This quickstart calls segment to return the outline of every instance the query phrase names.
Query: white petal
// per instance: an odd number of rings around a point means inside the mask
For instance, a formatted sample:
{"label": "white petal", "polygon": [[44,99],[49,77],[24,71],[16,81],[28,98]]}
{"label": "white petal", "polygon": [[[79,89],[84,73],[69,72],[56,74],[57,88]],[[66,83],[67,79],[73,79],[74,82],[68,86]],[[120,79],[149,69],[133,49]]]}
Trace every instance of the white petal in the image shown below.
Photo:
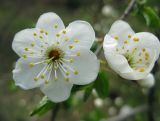
{"label": "white petal", "polygon": [[68,67],[69,65],[73,70],[78,72],[78,75],[74,74],[70,76],[70,82],[74,84],[81,85],[87,84],[93,82],[96,78],[98,74],[99,70],[99,61],[97,59],[96,55],[87,49],[84,49],[80,51],[80,56],[77,56],[73,57],[73,63],[68,63]]}
{"label": "white petal", "polygon": [[67,98],[71,95],[70,94],[73,84],[70,83],[64,80],[63,75],[62,77],[61,73],[56,74],[58,75],[58,80],[54,81],[56,80],[49,80],[49,83],[47,84],[45,84],[40,87],[42,92],[47,96],[48,96],[49,99],[54,102],[61,102],[67,99],[69,99]]}
{"label": "white petal", "polygon": [[107,34],[106,34],[104,39],[103,46],[104,51],[109,51],[107,52],[111,51],[114,51],[115,49],[118,44],[116,40]]}
{"label": "white petal", "polygon": [[122,55],[118,54],[114,52],[111,52],[105,51],[105,57],[109,65],[113,70],[119,74],[121,73],[132,72],[133,71],[131,67],[130,67],[126,58]]}
{"label": "white petal", "polygon": [[[72,45],[72,43],[75,47],[76,48],[82,47],[88,49],[90,49],[95,39],[95,33],[91,25],[87,22],[78,20],[79,21],[75,21],[69,24],[67,28],[66,27],[67,36],[69,40],[66,44],[68,45]],[[79,42],[74,42],[77,41]]]}
{"label": "white petal", "polygon": [[153,86],[154,86],[155,82],[155,80],[153,74],[149,73],[151,74],[147,74],[149,75],[147,76],[143,79],[137,81],[141,86],[149,88]]}
{"label": "white petal", "polygon": [[58,33],[63,29],[65,28],[63,22],[59,16],[55,13],[51,12],[47,12],[49,13],[45,13],[40,16],[36,25],[36,27],[44,30],[48,33],[49,37],[49,38],[51,41],[55,41],[56,35]]}
{"label": "white petal", "polygon": [[41,61],[40,59],[31,58],[27,58],[25,59],[21,58],[16,62],[16,66],[14,70],[13,71],[13,78],[17,86],[19,86],[24,89],[29,89],[37,87],[41,85],[44,81],[42,80],[35,81],[34,78],[35,77],[37,76],[39,72],[43,69],[44,65],[45,64],[35,65],[35,66],[31,68],[29,65],[31,62],[33,63]]}
{"label": "white petal", "polygon": [[131,41],[133,41],[134,38],[138,38],[140,40],[138,42],[134,42],[132,45],[133,47],[142,48],[146,48],[150,50],[156,51],[156,59],[158,59],[160,52],[160,43],[157,37],[151,33],[147,32],[139,32],[141,33],[137,33],[133,36]]}
{"label": "white petal", "polygon": [[119,44],[123,44],[125,40],[129,40],[131,38],[127,36],[131,36],[134,35],[134,31],[132,29],[129,24],[124,21],[120,20],[119,20],[115,22],[114,22],[111,27],[110,31],[108,33],[111,37],[119,39],[118,40]]}
{"label": "white petal", "polygon": [[[42,49],[41,47],[42,43],[43,45],[46,40],[47,42],[46,37],[46,36],[41,34],[39,29],[38,29],[32,28],[34,29],[26,29],[19,32],[15,35],[12,45],[13,50],[20,56],[24,55],[22,54],[26,54],[28,55],[31,51],[35,53],[40,53],[41,49]],[[42,36],[44,41],[40,40],[41,38],[38,37],[41,36]],[[25,51],[25,48],[28,48],[28,51]],[[34,32],[37,35],[35,36],[34,37]],[[34,47],[33,45],[34,43]]]}

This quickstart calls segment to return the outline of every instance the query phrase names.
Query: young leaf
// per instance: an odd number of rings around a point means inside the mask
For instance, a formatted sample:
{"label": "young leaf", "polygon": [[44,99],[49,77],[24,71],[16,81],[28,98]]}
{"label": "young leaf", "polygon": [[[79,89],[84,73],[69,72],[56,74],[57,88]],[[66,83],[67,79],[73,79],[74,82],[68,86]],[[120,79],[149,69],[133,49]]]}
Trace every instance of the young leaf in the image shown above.
{"label": "young leaf", "polygon": [[83,100],[86,101],[87,101],[87,100],[91,94],[92,92],[93,86],[91,86],[87,88],[84,93],[84,97]]}
{"label": "young leaf", "polygon": [[99,96],[99,97],[104,98],[106,98],[108,94],[108,90],[109,86],[108,81],[109,78],[106,72],[100,71],[102,72],[99,72],[98,76],[94,84],[94,86]]}
{"label": "young leaf", "polygon": [[48,100],[47,96],[44,96],[37,106],[35,108],[30,114],[30,116],[32,116],[36,115],[36,114],[40,116],[44,114],[54,107],[55,104],[49,100]]}
{"label": "young leaf", "polygon": [[155,28],[159,28],[160,26],[160,19],[156,12],[150,7],[148,6],[144,6],[142,10],[142,13],[146,21],[147,26],[154,27]]}

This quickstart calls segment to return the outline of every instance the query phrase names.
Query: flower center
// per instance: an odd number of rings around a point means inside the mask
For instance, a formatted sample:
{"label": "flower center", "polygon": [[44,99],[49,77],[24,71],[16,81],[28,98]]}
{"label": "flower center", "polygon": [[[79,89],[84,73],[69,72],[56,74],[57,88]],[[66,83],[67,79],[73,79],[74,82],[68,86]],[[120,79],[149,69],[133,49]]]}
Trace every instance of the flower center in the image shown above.
{"label": "flower center", "polygon": [[60,57],[60,52],[57,50],[52,50],[50,51],[48,56],[50,57],[48,58],[54,58],[51,60],[55,61],[53,60],[58,60]]}
{"label": "flower center", "polygon": [[47,50],[46,54],[47,58],[52,60],[53,61],[58,60],[64,57],[64,53],[59,47],[55,46],[50,46]]}

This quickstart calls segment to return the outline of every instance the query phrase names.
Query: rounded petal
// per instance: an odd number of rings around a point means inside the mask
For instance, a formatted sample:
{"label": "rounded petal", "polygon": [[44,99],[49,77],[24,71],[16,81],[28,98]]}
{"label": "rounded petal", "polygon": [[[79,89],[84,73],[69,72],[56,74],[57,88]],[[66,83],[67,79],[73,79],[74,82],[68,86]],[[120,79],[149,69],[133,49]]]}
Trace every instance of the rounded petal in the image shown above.
{"label": "rounded petal", "polygon": [[108,33],[110,36],[118,40],[119,44],[123,43],[125,40],[129,40],[131,37],[131,36],[135,34],[133,30],[132,29],[129,24],[124,21],[120,20],[117,20],[117,21],[113,23],[109,32]]}
{"label": "rounded petal", "polygon": [[110,52],[108,51],[114,51],[116,47],[118,44],[116,40],[107,34],[106,34],[104,38],[103,47],[104,51]]}
{"label": "rounded petal", "polygon": [[[40,50],[44,49],[40,47],[42,46],[41,45],[45,42],[46,39],[47,42],[46,37],[46,36],[41,34],[39,29],[32,28],[34,29],[26,29],[19,32],[15,35],[12,45],[13,50],[20,56],[24,55],[22,54],[27,54],[27,55],[34,52],[35,53],[40,53]],[[42,39],[38,37],[42,37],[42,38],[44,41],[39,41]]]}
{"label": "rounded petal", "polygon": [[28,65],[32,62],[33,63],[41,61],[40,59],[30,58],[25,58],[27,59],[20,58],[16,63],[15,69],[13,71],[13,78],[15,82],[16,85],[19,86],[24,89],[31,89],[39,86],[43,83],[45,82],[43,80],[39,80],[35,81],[34,78],[35,77],[37,76],[39,72],[43,69],[45,65],[43,64],[37,65],[33,67],[31,67]]}
{"label": "rounded petal", "polygon": [[75,21],[71,23],[70,23],[66,29],[66,34],[68,35],[66,35],[68,38],[69,39],[66,44],[69,45],[74,45],[76,49],[77,48],[82,47],[88,49],[90,49],[95,39],[95,33],[91,25],[87,22],[78,20],[79,21]]}
{"label": "rounded petal", "polygon": [[57,14],[52,12],[47,12],[49,13],[45,13],[40,16],[36,25],[36,27],[41,29],[48,33],[49,37],[50,40],[55,41],[56,35],[58,33],[63,29],[65,28],[65,27],[62,20],[61,19]]}
{"label": "rounded petal", "polygon": [[147,32],[139,32],[141,33],[137,33],[132,37],[131,41],[134,41],[135,38],[139,39],[138,40],[138,42],[136,42],[132,43],[132,46],[138,48],[146,48],[152,51],[156,51],[156,59],[158,59],[160,52],[160,43],[157,37],[151,33]]}
{"label": "rounded petal", "polygon": [[153,74],[149,73],[151,74],[147,74],[149,75],[147,76],[143,79],[137,81],[140,85],[144,87],[151,88],[153,85],[154,87],[155,81]]}
{"label": "rounded petal", "polygon": [[133,71],[131,67],[130,67],[126,58],[122,55],[118,54],[114,52],[111,52],[105,51],[105,57],[109,65],[116,73],[120,74],[121,73],[132,72]]}
{"label": "rounded petal", "polygon": [[64,80],[63,75],[62,77],[61,73],[58,73],[58,80],[54,81],[56,80],[50,80],[48,84],[42,85],[40,88],[41,90],[51,101],[56,102],[61,102],[67,99],[69,99],[67,98],[71,95],[70,94],[73,84],[70,83]]}
{"label": "rounded petal", "polygon": [[[86,49],[84,49],[80,51],[80,56],[77,56],[73,57],[73,63],[68,63],[68,64],[74,71],[73,75],[70,76],[70,82],[74,84],[81,85],[87,84],[93,82],[96,78],[98,74],[99,70],[99,62],[95,54],[92,52]],[[75,73],[76,71],[76,75]]]}

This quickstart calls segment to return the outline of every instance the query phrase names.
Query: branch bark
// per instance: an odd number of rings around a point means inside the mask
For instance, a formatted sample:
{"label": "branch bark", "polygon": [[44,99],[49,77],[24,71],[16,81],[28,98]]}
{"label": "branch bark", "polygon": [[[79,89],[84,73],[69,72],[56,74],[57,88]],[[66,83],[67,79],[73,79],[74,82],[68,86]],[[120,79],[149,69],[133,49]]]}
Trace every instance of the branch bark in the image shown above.
{"label": "branch bark", "polygon": [[60,104],[56,104],[53,110],[52,111],[51,121],[56,121],[56,119],[58,112],[60,108]]}

